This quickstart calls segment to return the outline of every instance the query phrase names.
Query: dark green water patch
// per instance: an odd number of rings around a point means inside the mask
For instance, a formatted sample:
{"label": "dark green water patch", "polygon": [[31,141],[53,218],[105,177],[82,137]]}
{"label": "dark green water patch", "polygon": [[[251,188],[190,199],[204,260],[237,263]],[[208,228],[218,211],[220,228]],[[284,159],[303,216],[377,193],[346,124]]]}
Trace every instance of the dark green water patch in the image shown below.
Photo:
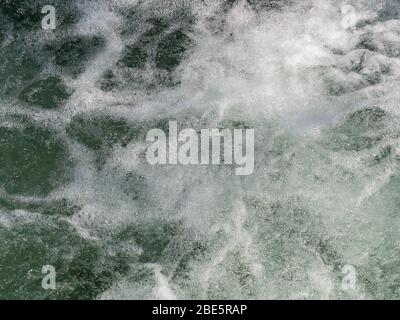
{"label": "dark green water patch", "polygon": [[286,6],[290,4],[292,0],[247,0],[248,3],[256,10],[267,10],[282,9],[286,4]]}
{"label": "dark green water patch", "polygon": [[366,33],[361,36],[358,45],[357,43],[357,48],[364,49],[371,51],[377,51],[378,49],[372,34],[370,33]]}
{"label": "dark green water patch", "polygon": [[0,92],[13,95],[20,91],[21,86],[27,85],[31,81],[33,80],[40,71],[41,68],[39,63],[29,54],[23,53],[19,56],[14,50],[8,51],[4,51],[0,50],[1,54],[5,55],[4,58],[3,63],[0,64],[0,75],[2,79],[0,83]]}
{"label": "dark green water patch", "polygon": [[36,201],[30,202],[29,200],[25,201],[19,200],[8,196],[0,197],[0,208],[12,211],[13,210],[26,210],[26,211],[38,213],[49,216],[59,216],[68,217],[72,216],[81,210],[81,206],[77,205],[66,199],[55,200],[47,201],[46,200],[40,201]]}
{"label": "dark green water patch", "polygon": [[137,223],[129,226],[120,232],[117,238],[122,240],[127,239],[133,239],[138,246],[143,250],[138,260],[143,263],[155,263],[160,261],[163,257],[163,253],[166,249],[168,245],[180,232],[180,223],[177,221],[170,221],[162,219],[152,218],[152,220],[140,221]]}
{"label": "dark green water patch", "polygon": [[146,64],[147,54],[145,50],[138,46],[128,46],[124,51],[122,57],[118,62],[120,66],[122,66],[130,68],[140,68],[138,69],[144,68],[145,64]]}
{"label": "dark green water patch", "polygon": [[157,68],[169,71],[173,71],[181,63],[184,56],[185,52],[191,44],[191,40],[185,33],[183,30],[177,30],[168,35],[162,39],[158,45],[155,60]]}
{"label": "dark green water patch", "polygon": [[128,273],[129,269],[129,261],[122,258],[118,255],[110,255],[104,252],[102,248],[94,243],[87,242],[82,246],[78,250],[71,262],[67,264],[65,268],[62,268],[58,275],[58,281],[61,282],[61,290],[56,293],[56,299],[78,299],[82,300],[91,299],[95,299],[99,295],[112,286],[115,281]]}
{"label": "dark green water patch", "polygon": [[[29,223],[6,228],[0,226],[0,239],[2,243],[0,254],[2,277],[0,277],[0,299],[93,299],[112,285],[115,280],[128,271],[127,262],[102,250],[96,242],[86,240],[80,237],[72,226],[65,222],[57,220],[49,220],[38,223]],[[56,290],[43,290],[41,283],[44,276],[41,271],[44,265],[53,265],[56,270]]]}
{"label": "dark green water patch", "polygon": [[393,146],[387,145],[379,151],[379,153],[375,155],[371,161],[371,165],[378,165],[382,163],[387,159],[390,158],[394,151],[392,147]]}
{"label": "dark green water patch", "polygon": [[72,92],[63,82],[59,77],[49,76],[45,78],[35,82],[23,89],[19,96],[20,100],[29,104],[47,109],[50,109],[60,107],[70,96]]}
{"label": "dark green water patch", "polygon": [[86,114],[82,114],[74,117],[67,128],[67,133],[76,140],[90,149],[95,150],[107,149],[116,144],[120,144],[121,146],[125,146],[139,135],[139,128],[132,126],[123,118],[116,118],[112,116],[103,114],[90,115]]}
{"label": "dark green water patch", "polygon": [[122,182],[122,186],[123,190],[131,199],[136,200],[144,200],[148,191],[147,185],[146,184],[145,177],[133,171],[129,171],[125,176]]}
{"label": "dark green water patch", "polygon": [[27,0],[3,0],[0,5],[0,9],[3,14],[10,18],[15,27],[22,27],[31,28],[36,26],[37,29],[41,28],[41,18],[42,20],[41,10],[44,5],[40,6],[40,0],[36,2]]}
{"label": "dark green water patch", "polygon": [[102,79],[100,80],[98,84],[101,90],[105,92],[109,92],[117,88],[119,83],[113,71],[114,70],[107,70],[104,74]]}
{"label": "dark green water patch", "polygon": [[[55,44],[53,47],[53,52],[55,64],[60,67],[65,71],[75,76],[79,75],[85,69],[85,65],[89,59],[99,52],[105,45],[105,41],[102,37],[98,36],[74,36],[59,44]],[[52,45],[47,48],[52,50]]]}
{"label": "dark green water patch", "polygon": [[209,253],[209,244],[207,244],[205,240],[201,241],[197,240],[193,240],[187,239],[184,250],[182,252],[174,270],[172,276],[172,280],[177,283],[181,286],[185,286],[185,280],[188,280],[190,277],[190,273],[192,270],[193,264],[195,265],[199,262],[206,259],[206,258]]}
{"label": "dark green water patch", "polygon": [[11,128],[7,127],[0,127],[0,187],[10,194],[39,195],[46,195],[51,191],[66,181],[67,173],[72,161],[68,160],[68,152],[62,141],[55,137],[49,130],[31,125],[26,125],[28,126]]}
{"label": "dark green water patch", "polygon": [[382,109],[378,107],[371,107],[358,110],[348,115],[344,120],[344,121],[334,128],[328,131],[327,139],[323,139],[323,143],[324,145],[337,151],[343,150],[350,151],[359,151],[372,148],[380,142],[387,133],[386,123],[389,119],[389,115]]}

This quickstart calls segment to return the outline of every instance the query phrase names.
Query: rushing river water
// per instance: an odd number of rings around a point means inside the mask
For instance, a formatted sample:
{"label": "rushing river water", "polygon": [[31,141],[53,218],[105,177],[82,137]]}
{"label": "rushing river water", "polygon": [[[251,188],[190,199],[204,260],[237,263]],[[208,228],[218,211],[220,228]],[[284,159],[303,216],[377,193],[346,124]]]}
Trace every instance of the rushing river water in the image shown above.
{"label": "rushing river water", "polygon": [[[144,0],[0,0],[0,298],[5,299],[201,299],[347,299],[354,298],[391,299],[400,297],[400,81],[400,2],[396,0],[284,0]],[[166,128],[172,119],[184,128],[255,128],[255,167],[252,176],[236,176],[234,166],[218,165],[149,165],[144,157],[147,131],[153,128]],[[56,30],[42,30],[42,7],[49,4],[56,8]],[[42,283],[44,265],[55,266],[57,289],[43,290]]]}

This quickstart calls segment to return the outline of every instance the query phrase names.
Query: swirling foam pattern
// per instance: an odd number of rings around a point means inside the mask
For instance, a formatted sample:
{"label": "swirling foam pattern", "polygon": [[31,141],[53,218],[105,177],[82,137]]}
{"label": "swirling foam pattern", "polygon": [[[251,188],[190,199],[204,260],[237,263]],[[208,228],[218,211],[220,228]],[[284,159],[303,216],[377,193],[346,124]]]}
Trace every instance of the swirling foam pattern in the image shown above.
{"label": "swirling foam pattern", "polygon": [[[399,138],[400,4],[394,0],[307,0],[303,1],[253,0],[95,0],[4,0],[0,1],[0,263],[0,299],[188,299],[192,298],[213,299],[391,299],[400,297],[400,151]],[[143,156],[146,132],[152,128],[166,128],[170,119],[187,128],[255,128],[255,170],[251,176],[236,176],[232,166],[149,166]],[[41,30],[41,8],[49,3],[57,9],[57,28],[52,31]],[[57,290],[42,290],[43,265],[53,265],[57,271]],[[355,289],[343,289],[343,266],[351,264],[356,272]]]}

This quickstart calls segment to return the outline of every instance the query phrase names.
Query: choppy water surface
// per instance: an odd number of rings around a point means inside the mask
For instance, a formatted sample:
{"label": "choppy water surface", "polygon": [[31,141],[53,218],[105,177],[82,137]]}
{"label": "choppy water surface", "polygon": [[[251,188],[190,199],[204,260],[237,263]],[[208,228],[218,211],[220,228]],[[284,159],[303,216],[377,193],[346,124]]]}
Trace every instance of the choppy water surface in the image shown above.
{"label": "choppy water surface", "polygon": [[[234,0],[162,1],[116,0],[110,1],[0,0],[0,298],[70,299],[149,299],[153,298],[254,299],[341,299],[356,298],[391,299],[400,297],[400,160],[399,137],[400,5],[397,0],[311,1]],[[144,157],[146,132],[152,128],[165,128],[171,119],[188,128],[255,128],[255,170],[251,176],[235,176],[233,166],[149,166]],[[50,3],[57,9],[57,28],[53,31],[41,30],[41,8]],[[57,290],[42,290],[43,265],[53,265],[57,271]],[[354,266],[357,279],[355,289],[344,290],[342,270],[345,265]],[[346,22],[346,7],[353,6],[356,16]]]}

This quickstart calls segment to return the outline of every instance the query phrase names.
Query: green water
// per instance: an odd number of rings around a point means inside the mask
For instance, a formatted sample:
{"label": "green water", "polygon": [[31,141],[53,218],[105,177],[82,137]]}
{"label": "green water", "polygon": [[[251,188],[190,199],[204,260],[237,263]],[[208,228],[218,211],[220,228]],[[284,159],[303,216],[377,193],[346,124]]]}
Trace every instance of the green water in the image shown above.
{"label": "green water", "polygon": [[[341,26],[342,15],[338,1],[296,3],[289,1],[116,1],[1,0],[0,5],[0,247],[0,299],[322,299],[398,299],[400,295],[400,205],[399,134],[400,8],[396,1],[345,1],[355,7],[358,21],[349,29]],[[154,127],[167,131],[169,120],[178,121],[180,128],[255,128],[255,172],[247,177],[236,176],[231,166],[151,166],[145,162],[145,134]],[[41,30],[41,7],[50,4],[57,9],[57,29]],[[53,265],[57,272],[55,290],[43,290],[41,269],[46,265]],[[356,268],[356,287],[348,291],[342,287],[344,265]]]}

